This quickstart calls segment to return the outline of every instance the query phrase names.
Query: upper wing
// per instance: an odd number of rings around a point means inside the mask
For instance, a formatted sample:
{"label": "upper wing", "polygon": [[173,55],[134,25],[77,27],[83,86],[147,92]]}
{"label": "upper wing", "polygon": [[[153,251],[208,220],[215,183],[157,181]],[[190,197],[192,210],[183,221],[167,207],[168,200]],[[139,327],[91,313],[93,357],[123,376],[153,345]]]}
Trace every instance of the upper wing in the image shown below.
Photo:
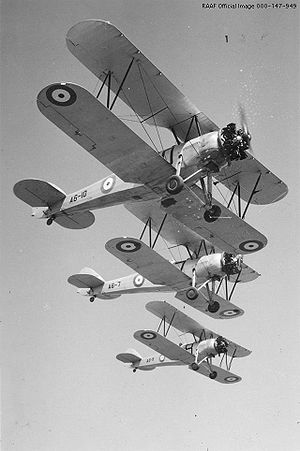
{"label": "upper wing", "polygon": [[214,174],[215,178],[233,192],[239,185],[240,189],[240,195],[247,203],[252,194],[251,203],[254,204],[269,204],[277,201],[283,198],[288,193],[288,186],[250,154],[247,152],[247,158],[243,160],[233,161],[231,165],[221,170],[219,174]]}
{"label": "upper wing", "polygon": [[48,86],[39,93],[37,99],[38,108],[46,117],[86,150],[99,161],[120,177],[123,181],[136,183],[147,184],[151,187],[157,185],[174,173],[175,169],[137,135],[91,94],[83,88],[77,85],[69,83],[61,83]]}
{"label": "upper wing", "polygon": [[[164,318],[166,322],[170,324],[175,328],[185,333],[190,333],[194,335],[200,339],[200,341],[211,338],[216,338],[221,335],[206,328],[185,314],[166,302],[156,301],[151,301],[146,304],[146,309],[158,317],[162,319]],[[229,343],[228,350],[228,355],[234,355],[234,357],[243,357],[248,355],[252,352],[245,348],[231,341],[226,339]]]}
{"label": "upper wing", "polygon": [[[102,20],[86,20],[75,25],[68,31],[66,39],[68,48],[74,56],[102,81],[109,85],[111,90],[119,96],[146,123],[173,129],[176,134],[183,142],[200,135],[211,131],[218,130],[217,126],[194,106],[187,97],[182,94],[162,73],[159,69],[152,64],[114,25]],[[190,120],[196,115],[195,121]]]}
{"label": "upper wing", "polygon": [[183,362],[188,365],[195,361],[195,357],[190,353],[169,340],[158,333],[151,330],[139,330],[134,333],[134,338],[157,352],[163,355],[172,360],[179,360]]}
{"label": "upper wing", "polygon": [[151,282],[155,284],[168,286],[177,291],[189,287],[191,283],[191,278],[186,275],[175,266],[141,241],[135,238],[115,238],[108,241],[105,246],[108,251]]}

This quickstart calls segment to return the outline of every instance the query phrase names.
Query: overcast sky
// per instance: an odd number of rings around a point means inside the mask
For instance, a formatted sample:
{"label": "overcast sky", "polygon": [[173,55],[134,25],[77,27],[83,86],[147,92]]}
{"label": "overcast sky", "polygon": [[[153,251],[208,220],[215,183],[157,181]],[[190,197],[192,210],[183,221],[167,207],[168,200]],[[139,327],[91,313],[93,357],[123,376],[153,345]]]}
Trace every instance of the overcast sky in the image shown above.
{"label": "overcast sky", "polygon": [[[2,384],[4,450],[35,451],[125,450],[162,451],[200,450],[219,451],[296,450],[299,442],[299,250],[299,103],[299,9],[236,10],[203,8],[201,1],[181,0],[142,1],[138,0],[11,0],[1,2],[2,81],[1,124],[2,133],[1,160],[1,190],[2,200],[1,255],[4,359]],[[94,92],[98,80],[67,51],[64,37],[72,25],[87,18],[108,20],[115,25],[202,111],[220,126],[238,120],[237,105],[242,102],[247,112],[255,156],[289,186],[289,195],[275,205],[252,207],[246,220],[269,238],[268,246],[261,251],[245,258],[245,262],[262,274],[260,279],[237,288],[233,301],[246,311],[243,317],[226,321],[216,321],[192,309],[184,310],[202,324],[252,350],[250,357],[237,361],[232,369],[244,379],[238,384],[226,387],[183,368],[163,368],[147,373],[132,373],[114,357],[131,346],[146,356],[149,350],[133,338],[134,330],[157,327],[157,320],[143,307],[147,301],[165,299],[181,309],[183,305],[171,295],[126,295],[114,301],[96,301],[92,304],[67,283],[68,276],[89,265],[107,279],[130,274],[130,270],[105,251],[105,243],[114,236],[140,236],[142,224],[121,206],[96,212],[96,222],[90,229],[78,231],[68,230],[30,218],[30,207],[13,196],[13,185],[21,179],[35,178],[52,182],[66,192],[71,192],[105,177],[110,172],[41,115],[36,106],[36,95],[44,87],[53,82],[72,81]]]}

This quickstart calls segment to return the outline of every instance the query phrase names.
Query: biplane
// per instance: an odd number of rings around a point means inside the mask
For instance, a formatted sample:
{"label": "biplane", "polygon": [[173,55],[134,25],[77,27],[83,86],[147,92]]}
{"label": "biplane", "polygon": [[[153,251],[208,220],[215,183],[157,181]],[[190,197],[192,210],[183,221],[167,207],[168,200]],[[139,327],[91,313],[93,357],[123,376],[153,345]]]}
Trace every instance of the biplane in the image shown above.
{"label": "biplane", "polygon": [[[189,369],[194,371],[218,382],[226,384],[231,384],[241,381],[241,377],[231,372],[231,368],[233,359],[247,356],[252,352],[247,349],[237,344],[202,326],[194,320],[185,314],[166,302],[153,301],[146,304],[146,309],[161,320],[157,331],[149,330],[139,330],[134,333],[134,338],[147,346],[156,352],[156,354],[148,357],[142,358],[139,353],[133,350],[118,354],[116,358],[124,363],[129,363],[134,372],[141,370],[145,371],[154,369],[158,367],[187,365]],[[171,326],[183,333],[192,335],[193,341],[177,344],[167,338]],[[216,359],[216,364],[212,363],[213,359]]]}
{"label": "biplane", "polygon": [[[178,299],[198,310],[214,318],[225,319],[241,316],[245,311],[230,302],[232,294],[237,283],[251,281],[260,276],[257,272],[243,263],[241,255],[235,256],[226,252],[206,254],[196,256],[176,262],[171,262],[167,260],[140,240],[133,238],[113,238],[107,242],[105,247],[109,252],[136,272],[130,275],[107,281],[103,280],[93,269],[85,268],[79,273],[69,277],[68,282],[78,288],[80,294],[89,296],[92,303],[96,298],[103,299],[113,299],[125,294],[157,292],[175,292]],[[222,282],[227,287],[225,299],[218,294]],[[229,296],[228,295],[228,281],[233,282],[233,287]]]}
{"label": "biplane", "polygon": [[[72,83],[57,83],[46,87],[38,94],[37,103],[41,113],[69,136],[92,156],[114,173],[102,180],[68,195],[52,184],[39,180],[22,180],[14,186],[15,195],[31,206],[33,217],[46,219],[48,226],[53,222],[70,229],[80,229],[90,226],[95,220],[93,210],[121,204],[159,234],[164,235],[169,242],[184,244],[181,238],[192,240],[206,240],[217,248],[227,252],[246,254],[261,250],[267,243],[266,237],[245,222],[245,216],[250,204],[270,204],[286,196],[287,187],[282,181],[256,159],[250,151],[251,135],[244,120],[240,129],[233,124],[220,128],[194,105],[115,27],[107,22],[99,20],[87,20],[79,23],[71,28],[67,35],[67,47],[102,83],[98,93],[95,97],[83,88]],[[130,129],[112,111],[118,98],[133,110],[140,124],[168,129],[173,135],[175,144],[169,148],[155,149]],[[213,188],[220,185],[232,192],[228,204],[224,205],[213,197]],[[233,201],[237,200],[236,214],[232,211]],[[106,99],[105,105],[99,101],[104,92]],[[177,228],[178,234],[169,230]]]}

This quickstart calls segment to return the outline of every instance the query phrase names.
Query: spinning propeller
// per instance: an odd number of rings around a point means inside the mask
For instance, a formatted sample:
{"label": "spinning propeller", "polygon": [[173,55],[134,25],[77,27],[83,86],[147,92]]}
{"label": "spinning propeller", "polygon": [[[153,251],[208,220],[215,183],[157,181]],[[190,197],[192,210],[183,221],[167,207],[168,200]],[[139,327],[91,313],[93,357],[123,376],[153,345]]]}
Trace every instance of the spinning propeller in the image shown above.
{"label": "spinning propeller", "polygon": [[249,149],[249,151],[252,155],[253,154],[253,150],[250,143],[252,138],[250,133],[247,121],[247,119],[244,107],[240,104],[239,105],[239,114],[242,132],[243,132],[243,138],[247,144]]}

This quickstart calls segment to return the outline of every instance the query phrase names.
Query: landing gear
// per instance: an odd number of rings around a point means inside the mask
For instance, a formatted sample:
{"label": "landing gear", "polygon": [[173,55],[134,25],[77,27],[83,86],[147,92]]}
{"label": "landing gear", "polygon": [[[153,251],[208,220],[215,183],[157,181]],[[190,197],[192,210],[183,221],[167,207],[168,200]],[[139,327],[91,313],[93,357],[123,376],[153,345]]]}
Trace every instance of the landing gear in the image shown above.
{"label": "landing gear", "polygon": [[210,223],[214,222],[220,217],[221,213],[221,209],[220,207],[216,205],[212,205],[210,208],[205,211],[204,216],[205,221]]}
{"label": "landing gear", "polygon": [[215,301],[213,303],[209,303],[208,306],[208,311],[211,313],[215,313],[219,310],[220,306],[219,302]]}
{"label": "landing gear", "polygon": [[137,370],[137,368],[134,368],[133,371],[134,374]]}
{"label": "landing gear", "polygon": [[46,221],[48,222],[46,222],[49,227],[53,222],[55,218],[56,217],[52,216]]}
{"label": "landing gear", "polygon": [[199,365],[195,362],[194,361],[191,365],[191,369],[195,371],[198,371],[199,367]]}
{"label": "landing gear", "polygon": [[182,189],[184,185],[184,182],[181,176],[177,175],[171,175],[166,184],[166,189],[168,193],[174,195],[179,193]]}
{"label": "landing gear", "polygon": [[207,222],[211,223],[215,221],[220,217],[221,213],[221,208],[217,205],[212,205],[212,176],[211,174],[207,174],[207,183],[205,184],[204,178],[201,178],[200,181],[204,196],[206,204],[205,205],[206,210],[204,214],[204,220]]}
{"label": "landing gear", "polygon": [[169,194],[174,195],[178,194],[183,188],[184,184],[184,180],[183,179],[180,175],[183,159],[183,155],[180,153],[177,158],[176,169],[176,174],[170,176],[166,184],[166,189]]}
{"label": "landing gear", "polygon": [[94,302],[95,298],[95,296],[91,296],[89,300],[90,300],[91,303]]}
{"label": "landing gear", "polygon": [[209,375],[209,378],[212,379],[216,379],[217,375],[217,372],[216,371],[212,371]]}

